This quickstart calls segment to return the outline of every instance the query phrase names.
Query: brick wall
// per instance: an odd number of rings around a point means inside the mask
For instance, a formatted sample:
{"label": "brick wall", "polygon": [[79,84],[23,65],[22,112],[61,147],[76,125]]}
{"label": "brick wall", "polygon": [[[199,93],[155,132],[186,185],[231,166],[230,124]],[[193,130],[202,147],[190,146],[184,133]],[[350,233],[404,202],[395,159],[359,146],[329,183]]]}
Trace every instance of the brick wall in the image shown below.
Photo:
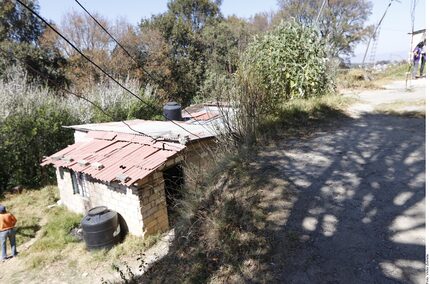
{"label": "brick wall", "polygon": [[165,186],[162,172],[156,172],[150,176],[145,179],[142,185],[139,190],[139,196],[141,207],[141,213],[145,234],[153,234],[159,232],[163,232],[169,229],[169,225],[166,201],[165,192]]}

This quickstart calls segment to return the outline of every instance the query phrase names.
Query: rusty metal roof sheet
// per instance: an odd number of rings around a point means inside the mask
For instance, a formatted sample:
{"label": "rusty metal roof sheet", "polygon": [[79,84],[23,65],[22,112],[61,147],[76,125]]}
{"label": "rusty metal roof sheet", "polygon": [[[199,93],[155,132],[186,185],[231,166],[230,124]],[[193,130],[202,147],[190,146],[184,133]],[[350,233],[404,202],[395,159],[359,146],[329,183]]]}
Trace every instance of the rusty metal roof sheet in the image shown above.
{"label": "rusty metal roof sheet", "polygon": [[150,174],[167,161],[185,148],[185,146],[175,143],[155,141],[147,137],[132,134],[100,131],[89,131],[86,136],[92,140],[84,142],[78,142],[44,159],[41,165],[43,166],[51,164],[57,167],[62,167],[86,174],[98,180],[105,182],[117,182],[128,186]]}
{"label": "rusty metal roof sheet", "polygon": [[221,115],[220,114],[218,111],[201,110],[201,111],[190,113],[192,112],[188,112],[184,114],[183,115],[184,118],[193,119],[199,121],[205,121],[213,119]]}

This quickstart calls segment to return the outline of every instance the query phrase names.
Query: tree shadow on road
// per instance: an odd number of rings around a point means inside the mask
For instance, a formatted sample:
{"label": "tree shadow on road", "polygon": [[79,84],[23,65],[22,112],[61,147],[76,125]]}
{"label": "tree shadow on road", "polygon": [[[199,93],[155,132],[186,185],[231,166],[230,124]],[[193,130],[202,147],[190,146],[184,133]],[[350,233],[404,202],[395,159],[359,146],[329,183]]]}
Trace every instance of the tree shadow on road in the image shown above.
{"label": "tree shadow on road", "polygon": [[243,173],[234,173],[228,177],[230,184],[217,191],[201,204],[197,212],[201,216],[191,223],[189,241],[184,240],[184,234],[178,234],[169,254],[157,262],[140,281],[149,281],[154,283],[187,281],[200,283],[218,280],[239,283],[277,282],[282,283],[420,283],[419,277],[424,276],[424,202],[425,164],[424,157],[425,145],[424,120],[383,115],[368,114],[358,119],[345,119],[337,124],[317,130],[309,137],[278,141],[272,146],[268,146],[245,168],[247,180],[243,179]]}
{"label": "tree shadow on road", "polygon": [[425,179],[425,122],[421,119],[405,118],[382,115],[368,114],[356,120],[347,122],[332,131],[318,133],[311,139],[282,142],[273,147],[273,151],[264,151],[255,168],[266,169],[267,174],[261,177],[266,186],[264,204],[269,213],[266,233],[272,238],[272,249],[271,253],[274,272],[279,282],[290,283],[364,283],[420,283],[424,281]]}

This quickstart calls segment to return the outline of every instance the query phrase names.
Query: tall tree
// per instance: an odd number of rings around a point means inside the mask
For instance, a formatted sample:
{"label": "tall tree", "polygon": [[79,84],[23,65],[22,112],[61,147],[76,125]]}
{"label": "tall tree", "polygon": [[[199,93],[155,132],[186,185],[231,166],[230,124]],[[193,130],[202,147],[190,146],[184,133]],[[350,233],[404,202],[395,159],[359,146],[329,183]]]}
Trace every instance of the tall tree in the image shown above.
{"label": "tall tree", "polygon": [[[59,28],[64,36],[68,39],[80,50],[89,57],[100,65],[104,70],[108,71],[110,56],[109,58],[110,49],[112,48],[110,38],[94,21],[91,17],[86,14],[72,11],[64,15]],[[90,86],[98,82],[103,78],[99,71],[86,61],[78,52],[62,39],[58,39],[57,43],[63,55],[68,59],[69,63],[67,71],[67,76],[79,90]],[[93,14],[103,26],[109,30],[111,27],[109,21],[97,14]]]}
{"label": "tall tree", "polygon": [[203,33],[203,38],[206,45],[206,55],[208,68],[212,71],[234,73],[238,66],[240,55],[246,48],[247,45],[250,40],[253,31],[246,20],[234,16],[230,16],[222,21],[220,21],[213,25],[206,27]]}
{"label": "tall tree", "polygon": [[[132,54],[132,59],[87,13],[72,11],[63,16],[60,27],[61,32],[81,51],[95,62],[104,70],[113,76],[120,79],[124,79],[128,76],[137,77],[141,76],[142,71],[140,70],[141,52],[142,45],[138,34],[138,30],[124,19],[118,19],[114,22],[110,21],[97,13],[92,13],[92,15],[128,52]],[[69,62],[69,66],[67,70],[67,75],[78,89],[84,89],[91,86],[96,83],[109,79],[83,57],[73,48],[66,42],[57,38],[55,43]]]}
{"label": "tall tree", "polygon": [[278,2],[280,9],[277,16],[278,20],[281,19],[288,21],[294,19],[301,24],[309,27],[314,26],[318,28],[322,37],[326,39],[329,45],[331,56],[347,58],[352,55],[354,46],[365,39],[370,33],[372,27],[364,25],[371,13],[372,5],[370,1],[366,0],[327,0],[326,4],[322,11],[317,23],[316,21],[324,0],[311,0],[307,1],[295,0],[279,0]]}
{"label": "tall tree", "polygon": [[[9,41],[19,43],[34,43],[36,44],[45,27],[41,21],[29,11],[15,1],[9,0],[2,0],[0,7],[0,41]],[[24,0],[23,2],[32,9],[38,11],[39,7],[36,1],[28,0]]]}
{"label": "tall tree", "polygon": [[[46,28],[43,22],[42,22],[28,10],[15,1],[7,0],[2,0],[0,7],[0,48],[12,54],[0,53],[0,77],[5,77],[5,72],[10,65],[20,65],[27,70],[30,80],[46,83],[54,88],[67,83],[63,70],[66,62],[55,47],[51,45],[41,45],[40,40],[45,32]],[[39,8],[37,1],[29,0],[24,0],[27,6],[38,12]],[[14,57],[21,58],[18,62]],[[53,81],[47,81],[46,78],[49,78]],[[23,65],[20,61],[26,62]],[[54,85],[50,82],[56,82]]]}
{"label": "tall tree", "polygon": [[[169,45],[168,60],[163,61],[169,65],[165,67],[169,70],[170,77],[167,82],[165,79],[164,85],[168,87],[167,96],[171,99],[176,99],[180,101],[184,104],[188,104],[198,91],[200,82],[203,82],[206,65],[206,51],[207,45],[203,36],[203,31],[209,26],[218,23],[222,18],[219,7],[222,1],[202,0],[173,0],[168,3],[168,11],[162,15],[155,16],[148,20],[143,20],[141,24],[142,32],[155,29],[159,31],[165,42]],[[151,45],[150,41],[146,44]]]}

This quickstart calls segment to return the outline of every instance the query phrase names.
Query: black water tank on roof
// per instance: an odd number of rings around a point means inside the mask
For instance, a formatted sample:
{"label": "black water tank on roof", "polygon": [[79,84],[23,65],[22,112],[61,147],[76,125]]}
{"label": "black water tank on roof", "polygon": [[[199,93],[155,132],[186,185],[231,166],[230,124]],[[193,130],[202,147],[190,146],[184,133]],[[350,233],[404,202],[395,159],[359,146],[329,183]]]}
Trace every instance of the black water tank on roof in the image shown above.
{"label": "black water tank on roof", "polygon": [[181,105],[176,102],[168,102],[163,108],[163,113],[166,119],[167,120],[171,120],[182,121]]}
{"label": "black water tank on roof", "polygon": [[81,224],[83,231],[83,236],[88,250],[105,248],[108,249],[112,247],[119,242],[120,236],[120,226],[118,220],[118,213],[114,211],[110,210],[104,206],[98,206],[100,207],[95,207],[89,210],[86,216],[82,219]]}

